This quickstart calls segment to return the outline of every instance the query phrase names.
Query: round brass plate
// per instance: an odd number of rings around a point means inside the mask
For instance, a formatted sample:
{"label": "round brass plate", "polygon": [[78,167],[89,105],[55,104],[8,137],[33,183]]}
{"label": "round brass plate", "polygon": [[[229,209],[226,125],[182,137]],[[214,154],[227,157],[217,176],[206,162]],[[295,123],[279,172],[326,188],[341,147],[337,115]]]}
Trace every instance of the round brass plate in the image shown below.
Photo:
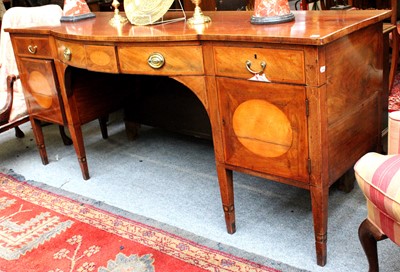
{"label": "round brass plate", "polygon": [[174,0],[124,0],[124,7],[125,13],[128,19],[132,24],[137,25],[145,25],[152,24],[160,19],[168,10],[171,6]]}
{"label": "round brass plate", "polygon": [[262,157],[277,157],[286,153],[291,147],[293,139],[293,133],[290,122],[285,113],[274,105],[266,101],[257,99],[249,100],[239,105],[233,115],[233,129],[239,142],[250,151]]}

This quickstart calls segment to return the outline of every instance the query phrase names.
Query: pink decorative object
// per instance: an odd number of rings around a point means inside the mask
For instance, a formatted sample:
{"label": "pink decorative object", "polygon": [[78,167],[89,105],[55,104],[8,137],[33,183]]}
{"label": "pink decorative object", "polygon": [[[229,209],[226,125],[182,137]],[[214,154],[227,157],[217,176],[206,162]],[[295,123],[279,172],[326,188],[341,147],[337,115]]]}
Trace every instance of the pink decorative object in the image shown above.
{"label": "pink decorative object", "polygon": [[63,22],[67,21],[65,22],[71,21],[71,22],[89,18],[91,18],[95,17],[94,13],[91,12],[85,0],[65,0],[64,2],[63,15],[61,18],[62,23]]}
{"label": "pink decorative object", "polygon": [[291,21],[294,19],[294,15],[291,13],[289,4],[287,0],[255,0],[254,9],[254,14],[251,19],[251,23],[256,24],[264,24],[281,23]]}
{"label": "pink decorative object", "polygon": [[272,16],[286,15],[286,14],[290,13],[290,9],[289,4],[287,0],[255,0],[255,16],[261,17]]}

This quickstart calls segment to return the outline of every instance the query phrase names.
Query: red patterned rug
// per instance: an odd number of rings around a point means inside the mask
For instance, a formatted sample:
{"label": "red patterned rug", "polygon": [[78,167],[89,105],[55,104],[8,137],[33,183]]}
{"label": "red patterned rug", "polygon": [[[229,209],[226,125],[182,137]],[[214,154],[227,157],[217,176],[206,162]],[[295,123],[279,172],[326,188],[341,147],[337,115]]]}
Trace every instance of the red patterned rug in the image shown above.
{"label": "red patterned rug", "polygon": [[396,111],[400,110],[400,73],[397,73],[395,76],[392,89],[390,94],[389,97],[389,103],[388,108],[389,112]]}
{"label": "red patterned rug", "polygon": [[100,209],[77,201],[36,187],[26,182],[22,182],[10,176],[0,173],[0,272],[18,271],[31,272],[59,272],[76,271],[80,272],[97,271],[101,272],[118,271],[133,271],[137,272],[158,271],[166,272],[171,271],[280,271],[280,270],[262,265],[216,250],[167,232]]}

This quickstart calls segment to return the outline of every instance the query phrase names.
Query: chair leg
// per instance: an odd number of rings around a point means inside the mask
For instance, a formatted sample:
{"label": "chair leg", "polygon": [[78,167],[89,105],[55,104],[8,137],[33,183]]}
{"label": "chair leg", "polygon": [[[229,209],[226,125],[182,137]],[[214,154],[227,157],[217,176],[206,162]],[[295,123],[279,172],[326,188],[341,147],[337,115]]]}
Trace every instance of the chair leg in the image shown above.
{"label": "chair leg", "polygon": [[15,136],[18,138],[23,138],[25,135],[23,131],[17,126],[13,129],[15,129]]}
{"label": "chair leg", "polygon": [[379,241],[387,238],[387,236],[382,233],[366,218],[360,225],[358,231],[359,239],[366,255],[369,265],[369,272],[379,272],[379,266],[377,248],[377,241]]}
{"label": "chair leg", "polygon": [[72,145],[73,142],[72,141],[66,134],[65,131],[65,127],[61,125],[59,125],[59,131],[64,144],[65,145]]}
{"label": "chair leg", "polygon": [[396,74],[397,70],[398,63],[399,57],[399,44],[400,36],[398,32],[397,28],[392,31],[392,55],[390,71],[389,78],[389,95],[392,88],[393,88],[394,78]]}
{"label": "chair leg", "polygon": [[108,114],[107,116],[103,116],[98,119],[99,121],[102,137],[103,139],[107,139],[108,137],[107,123],[109,118]]}
{"label": "chair leg", "polygon": [[338,188],[340,190],[346,193],[348,193],[352,191],[354,187],[355,176],[353,167],[352,169],[351,167],[343,176],[339,178],[337,182]]}

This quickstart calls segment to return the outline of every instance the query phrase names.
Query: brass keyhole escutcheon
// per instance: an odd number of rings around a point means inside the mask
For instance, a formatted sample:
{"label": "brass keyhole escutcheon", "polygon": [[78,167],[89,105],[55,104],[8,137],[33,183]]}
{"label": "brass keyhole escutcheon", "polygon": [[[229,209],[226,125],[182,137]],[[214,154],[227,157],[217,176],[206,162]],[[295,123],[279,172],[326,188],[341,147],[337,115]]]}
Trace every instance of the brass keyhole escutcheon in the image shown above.
{"label": "brass keyhole escutcheon", "polygon": [[29,45],[28,47],[28,51],[32,54],[36,54],[37,50],[37,46],[35,45],[36,46]]}
{"label": "brass keyhole escutcheon", "polygon": [[64,58],[66,61],[70,61],[71,59],[71,55],[72,55],[71,51],[67,46],[64,50],[63,54]]}
{"label": "brass keyhole escutcheon", "polygon": [[153,53],[149,56],[148,61],[149,66],[155,69],[160,69],[165,64],[165,60],[162,54],[158,53]]}

